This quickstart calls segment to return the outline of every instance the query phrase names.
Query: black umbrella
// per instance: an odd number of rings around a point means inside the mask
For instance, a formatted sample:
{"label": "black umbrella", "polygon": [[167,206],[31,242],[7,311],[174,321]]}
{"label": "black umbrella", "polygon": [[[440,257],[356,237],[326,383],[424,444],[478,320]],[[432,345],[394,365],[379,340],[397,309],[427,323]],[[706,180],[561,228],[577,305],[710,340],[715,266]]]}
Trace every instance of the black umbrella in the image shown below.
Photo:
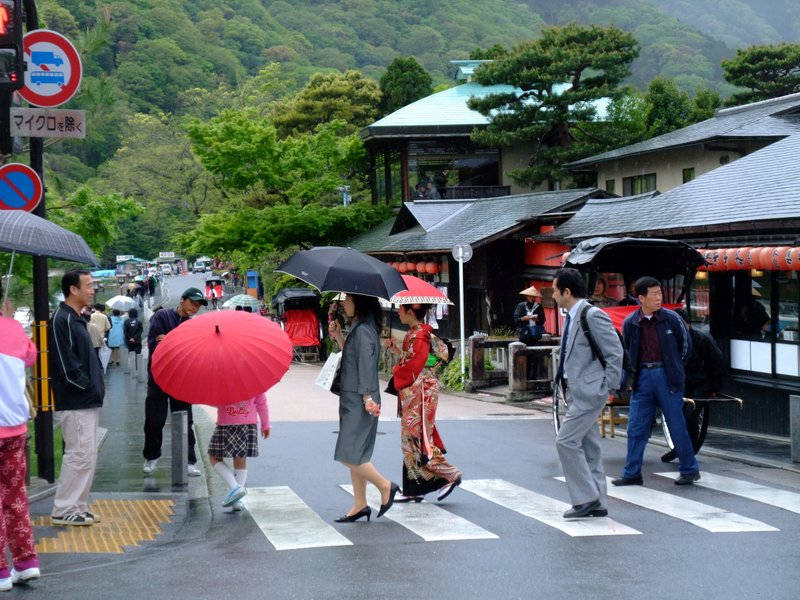
{"label": "black umbrella", "polygon": [[57,225],[52,222],[27,212],[19,210],[0,210],[0,250],[4,250],[73,261],[97,266],[99,264],[94,254],[82,237]]}
{"label": "black umbrella", "polygon": [[281,265],[276,270],[296,277],[322,291],[334,291],[358,294],[388,299],[396,293],[407,289],[399,273],[391,267],[377,259],[353,249],[333,246],[317,247],[296,253]]}

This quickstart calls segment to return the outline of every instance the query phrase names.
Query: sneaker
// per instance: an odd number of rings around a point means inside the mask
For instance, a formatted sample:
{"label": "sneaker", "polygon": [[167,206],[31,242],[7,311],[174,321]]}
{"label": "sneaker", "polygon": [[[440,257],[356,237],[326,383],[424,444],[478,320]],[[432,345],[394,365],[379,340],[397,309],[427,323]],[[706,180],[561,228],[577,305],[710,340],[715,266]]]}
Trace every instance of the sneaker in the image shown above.
{"label": "sneaker", "polygon": [[88,511],[84,511],[86,512],[81,513],[84,517],[85,518],[93,523],[100,523],[101,521],[101,517],[92,513]]}
{"label": "sneaker", "polygon": [[245,496],[247,492],[245,488],[237,485],[236,487],[231,489],[225,498],[222,505],[225,507],[231,506]]}
{"label": "sneaker", "polygon": [[151,473],[155,470],[157,465],[158,459],[154,459],[152,460],[146,460],[143,467],[143,472],[147,474]]}
{"label": "sneaker", "polygon": [[236,501],[231,507],[232,508],[232,512],[239,512],[244,510],[245,508],[244,504],[240,501]]}
{"label": "sneaker", "polygon": [[81,514],[77,513],[57,517],[51,515],[51,523],[55,525],[82,526],[92,525],[94,523],[86,518]]}
{"label": "sneaker", "polygon": [[19,571],[12,568],[11,573],[11,581],[15,584],[34,580],[40,578],[40,568],[35,566]]}
{"label": "sneaker", "polygon": [[199,468],[194,464],[188,464],[187,471],[188,475],[194,477],[200,476],[201,472]]}
{"label": "sneaker", "polygon": [[13,586],[12,578],[9,576],[4,577],[0,576],[0,591],[10,591]]}

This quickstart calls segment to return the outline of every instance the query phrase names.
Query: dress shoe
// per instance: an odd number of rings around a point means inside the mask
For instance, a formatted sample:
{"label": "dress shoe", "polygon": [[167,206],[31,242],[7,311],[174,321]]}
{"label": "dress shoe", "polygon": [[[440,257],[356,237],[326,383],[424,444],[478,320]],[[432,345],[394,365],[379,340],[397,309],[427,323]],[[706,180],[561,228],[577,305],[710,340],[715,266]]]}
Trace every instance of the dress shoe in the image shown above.
{"label": "dress shoe", "polygon": [[674,460],[677,456],[676,451],[672,449],[661,456],[661,461],[665,463],[668,463]]}
{"label": "dress shoe", "polygon": [[370,521],[371,513],[371,507],[367,506],[352,515],[346,514],[334,520],[339,523],[350,522],[354,522],[358,521],[362,517],[366,516],[367,521]]}
{"label": "dress shoe", "polygon": [[701,478],[699,471],[695,471],[695,472],[687,474],[681,474],[674,482],[675,485],[689,485],[693,483]]}
{"label": "dress shoe", "polygon": [[[599,500],[594,501],[576,505],[566,511],[563,515],[564,519],[579,518],[590,516],[595,516],[591,514],[596,511],[599,512],[604,510]],[[606,516],[604,515],[597,515],[600,516]]]}
{"label": "dress shoe", "polygon": [[437,497],[437,501],[441,501],[451,494],[454,489],[461,484],[461,476],[455,481],[448,484],[440,489],[440,493]]}
{"label": "dress shoe", "polygon": [[382,516],[390,509],[394,502],[396,494],[399,492],[399,486],[391,481],[390,493],[389,498],[386,504],[382,504],[378,513],[377,518]]}
{"label": "dress shoe", "polygon": [[395,503],[407,503],[412,502],[419,503],[423,501],[423,496],[407,496],[403,494],[398,494],[395,499]]}
{"label": "dress shoe", "polygon": [[602,508],[593,510],[589,513],[589,516],[594,517],[604,517],[608,516],[608,510],[605,508]]}
{"label": "dress shoe", "polygon": [[616,486],[642,485],[643,485],[643,479],[641,474],[633,476],[623,476],[619,478],[612,480],[612,484]]}

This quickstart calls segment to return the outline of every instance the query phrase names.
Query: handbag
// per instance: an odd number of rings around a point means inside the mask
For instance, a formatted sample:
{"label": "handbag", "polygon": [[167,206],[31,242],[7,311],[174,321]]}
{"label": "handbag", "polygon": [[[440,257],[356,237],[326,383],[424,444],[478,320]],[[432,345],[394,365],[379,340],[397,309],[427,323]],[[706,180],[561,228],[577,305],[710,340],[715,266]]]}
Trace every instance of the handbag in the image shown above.
{"label": "handbag", "polygon": [[334,393],[340,392],[339,383],[340,369],[342,354],[341,352],[334,352],[329,355],[315,381],[315,385],[321,387]]}

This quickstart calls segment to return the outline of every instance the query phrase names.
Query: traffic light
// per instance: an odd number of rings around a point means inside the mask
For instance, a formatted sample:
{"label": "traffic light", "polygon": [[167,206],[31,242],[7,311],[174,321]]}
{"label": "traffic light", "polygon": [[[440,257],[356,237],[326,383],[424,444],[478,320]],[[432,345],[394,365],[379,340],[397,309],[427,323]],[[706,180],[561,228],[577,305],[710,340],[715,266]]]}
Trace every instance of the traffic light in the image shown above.
{"label": "traffic light", "polygon": [[24,86],[24,76],[25,64],[22,41],[23,35],[22,24],[23,0],[0,0],[0,90],[18,90]]}

